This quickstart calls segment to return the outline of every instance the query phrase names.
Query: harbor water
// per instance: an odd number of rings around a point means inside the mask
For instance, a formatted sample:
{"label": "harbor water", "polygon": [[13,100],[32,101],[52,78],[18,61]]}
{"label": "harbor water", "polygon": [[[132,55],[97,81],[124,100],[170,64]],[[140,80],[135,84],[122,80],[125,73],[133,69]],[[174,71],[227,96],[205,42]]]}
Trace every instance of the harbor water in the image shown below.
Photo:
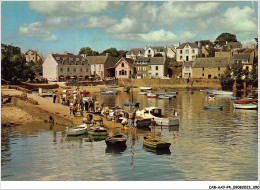
{"label": "harbor water", "polygon": [[[150,134],[150,130],[142,130],[131,128],[124,129],[120,128],[108,129],[109,135],[121,133],[128,137],[126,148],[120,149],[108,148],[104,142],[105,137],[98,138],[86,135],[74,137],[66,137],[65,126],[55,125],[51,127],[45,122],[30,123],[22,126],[2,128],[1,159],[2,164],[1,175],[1,181],[254,181],[258,180],[258,110],[234,110],[230,96],[218,96],[213,100],[209,100],[204,92],[195,91],[194,94],[187,94],[183,91],[179,91],[177,97],[170,100],[151,98],[141,95],[134,91],[133,102],[140,102],[140,109],[150,106],[160,107],[166,116],[173,116],[174,111],[179,112],[179,126],[161,127],[156,127],[155,136],[171,143],[170,149],[166,151],[154,151],[143,147],[142,136],[146,134]],[[132,95],[121,91],[118,95],[104,96],[95,92],[95,97],[99,102],[114,106],[123,106],[123,102],[131,102]],[[203,104],[212,105],[223,105],[223,110],[203,110]]]}

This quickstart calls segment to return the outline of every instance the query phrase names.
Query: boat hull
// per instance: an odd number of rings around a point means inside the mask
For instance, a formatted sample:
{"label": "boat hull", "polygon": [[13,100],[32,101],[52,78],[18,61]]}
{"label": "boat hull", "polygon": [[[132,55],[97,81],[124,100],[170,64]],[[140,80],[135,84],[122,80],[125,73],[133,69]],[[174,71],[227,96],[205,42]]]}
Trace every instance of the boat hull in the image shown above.
{"label": "boat hull", "polygon": [[123,135],[114,135],[114,136],[106,138],[105,143],[106,141],[106,145],[112,147],[126,147],[126,145],[127,137],[126,137]]}
{"label": "boat hull", "polygon": [[68,128],[67,127],[65,131],[68,136],[75,136],[85,134],[87,133],[87,127],[81,126],[78,127]]}
{"label": "boat hull", "polygon": [[144,136],[143,139],[143,145],[146,147],[153,149],[169,149],[170,146],[172,144],[170,143],[157,138],[153,138],[148,136]]}
{"label": "boat hull", "polygon": [[234,103],[233,105],[235,109],[257,109],[258,107],[258,105],[256,104],[251,103],[245,104],[236,104]]}
{"label": "boat hull", "polygon": [[140,90],[152,90],[152,87],[140,87]]}
{"label": "boat hull", "polygon": [[138,95],[147,95],[147,92],[138,92]]}
{"label": "boat hull", "polygon": [[179,120],[176,118],[168,119],[170,118],[165,119],[167,118],[154,118],[155,122],[156,120],[156,125],[159,126],[168,126],[179,125]]}
{"label": "boat hull", "polygon": [[213,106],[203,105],[203,108],[206,109],[213,109],[222,110],[223,108],[223,106]]}
{"label": "boat hull", "polygon": [[98,136],[106,136],[107,134],[107,130],[105,128],[101,127],[90,127],[87,131],[87,132],[89,135]]}

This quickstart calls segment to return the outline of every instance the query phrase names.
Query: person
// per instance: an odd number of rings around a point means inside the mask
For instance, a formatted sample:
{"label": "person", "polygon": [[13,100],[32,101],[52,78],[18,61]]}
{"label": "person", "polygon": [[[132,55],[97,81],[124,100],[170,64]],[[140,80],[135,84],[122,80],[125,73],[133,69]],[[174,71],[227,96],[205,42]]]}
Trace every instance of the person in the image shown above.
{"label": "person", "polygon": [[53,103],[57,102],[56,101],[56,92],[53,92],[52,96],[53,98]]}
{"label": "person", "polygon": [[74,117],[76,117],[77,111],[77,107],[75,106],[73,106],[72,109]]}
{"label": "person", "polygon": [[72,110],[72,106],[69,106],[70,114],[71,115],[73,111]]}
{"label": "person", "polygon": [[106,120],[108,120],[109,110],[109,105],[107,105],[104,109],[105,114],[106,118]]}
{"label": "person", "polygon": [[85,111],[88,112],[89,108],[89,104],[87,100],[85,103]]}
{"label": "person", "polygon": [[50,124],[54,124],[54,120],[51,114],[49,117],[49,122]]}
{"label": "person", "polygon": [[118,122],[118,115],[119,111],[117,107],[115,107],[114,111],[114,115],[116,122],[117,124]]}
{"label": "person", "polygon": [[93,112],[94,111],[93,106],[94,108],[94,104],[91,100],[89,104],[90,112]]}
{"label": "person", "polygon": [[95,111],[98,112],[99,110],[98,111],[99,107],[99,103],[96,99],[95,104]]}
{"label": "person", "polygon": [[132,124],[134,124],[134,122],[136,115],[136,110],[134,106],[133,105],[132,116]]}
{"label": "person", "polygon": [[84,109],[81,105],[80,108],[80,114],[82,118],[83,116],[83,109]]}
{"label": "person", "polygon": [[63,105],[65,105],[65,97],[63,97],[62,102]]}
{"label": "person", "polygon": [[127,111],[124,111],[124,116],[127,120],[129,117],[129,115]]}

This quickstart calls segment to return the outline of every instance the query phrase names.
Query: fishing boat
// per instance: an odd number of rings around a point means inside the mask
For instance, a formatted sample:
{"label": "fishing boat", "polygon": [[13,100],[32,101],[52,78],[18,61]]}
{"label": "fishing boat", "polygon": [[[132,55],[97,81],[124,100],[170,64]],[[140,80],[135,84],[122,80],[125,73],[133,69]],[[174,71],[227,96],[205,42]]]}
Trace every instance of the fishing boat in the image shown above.
{"label": "fishing boat", "polygon": [[143,145],[146,147],[153,149],[169,149],[170,145],[172,144],[166,141],[164,141],[158,138],[154,138],[150,136],[143,136]]}
{"label": "fishing boat", "polygon": [[118,135],[115,135],[111,137],[106,138],[106,140],[105,141],[107,146],[118,147],[125,147],[126,145],[127,137],[121,134],[116,134]]}
{"label": "fishing boat", "polygon": [[139,104],[141,103],[137,102],[123,102],[124,106],[132,106],[139,107]]}
{"label": "fishing boat", "polygon": [[136,112],[136,117],[140,117],[144,119],[154,119],[154,120],[158,126],[164,126],[179,125],[179,121],[177,117],[167,117],[163,115],[161,109],[156,107],[148,107]]}
{"label": "fishing boat", "polygon": [[100,93],[102,94],[100,95],[114,95],[114,92],[112,91],[105,91]]}
{"label": "fishing boat", "polygon": [[151,129],[149,127],[151,123],[151,118],[147,118],[149,119],[143,119],[137,120],[136,125],[137,128],[140,129],[149,129],[147,128]]}
{"label": "fishing boat", "polygon": [[152,90],[152,87],[140,87],[140,90]]}
{"label": "fishing boat", "polygon": [[206,109],[217,109],[222,110],[223,108],[223,106],[215,106],[203,105],[203,108]]}
{"label": "fishing boat", "polygon": [[161,95],[159,95],[158,98],[161,99],[168,99],[168,100],[172,98],[171,96]]}
{"label": "fishing boat", "polygon": [[86,134],[87,130],[87,125],[85,124],[81,124],[83,125],[79,125],[75,127],[70,128],[68,127],[67,126],[65,131],[67,135],[72,135],[70,136],[74,135],[72,136]]}
{"label": "fishing boat", "polygon": [[237,104],[247,104],[255,102],[258,102],[258,99],[243,99],[239,100],[235,100],[234,103]]}
{"label": "fishing boat", "polygon": [[156,98],[158,96],[155,94],[151,93],[147,93],[147,97],[150,98]]}
{"label": "fishing boat", "polygon": [[208,99],[215,99],[215,95],[211,94],[208,96]]}
{"label": "fishing boat", "polygon": [[240,97],[235,97],[233,96],[229,99],[234,100],[238,100],[242,98]]}
{"label": "fishing boat", "polygon": [[157,92],[154,94],[159,95],[166,95],[166,93],[164,92]]}
{"label": "fishing boat", "polygon": [[254,103],[243,104],[239,104],[233,103],[234,108],[237,109],[257,109],[258,107],[258,105]]}
{"label": "fishing boat", "polygon": [[142,92],[138,92],[138,95],[147,95],[147,92],[143,91]]}
{"label": "fishing boat", "polygon": [[94,125],[96,126],[92,126],[88,128],[87,132],[89,135],[98,136],[103,136],[107,135],[107,131],[104,127],[98,126]]}

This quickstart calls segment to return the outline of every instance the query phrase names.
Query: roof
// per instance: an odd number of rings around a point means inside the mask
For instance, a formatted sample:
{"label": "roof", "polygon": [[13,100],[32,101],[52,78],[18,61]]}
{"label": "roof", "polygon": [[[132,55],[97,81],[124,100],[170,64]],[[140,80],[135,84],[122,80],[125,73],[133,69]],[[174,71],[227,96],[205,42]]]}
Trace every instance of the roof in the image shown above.
{"label": "roof", "polygon": [[241,48],[242,48],[242,44],[239,42],[229,42],[226,44],[230,49]]}
{"label": "roof", "polygon": [[149,57],[145,57],[141,58],[140,57],[136,59],[136,62],[140,61],[149,62],[150,58]]}
{"label": "roof", "polygon": [[134,55],[136,55],[140,52],[142,54],[144,54],[144,49],[142,48],[133,48],[129,50],[126,54],[127,55],[132,55],[132,51]]}
{"label": "roof", "polygon": [[[60,61],[65,61],[62,63],[67,64],[68,61],[73,61],[75,63],[76,63],[75,61],[80,61],[84,63],[88,63],[88,60],[87,60],[83,57],[79,55],[63,54],[52,54],[52,56],[59,65],[62,62]],[[59,58],[61,59],[58,59]]]}
{"label": "roof", "polygon": [[[156,50],[160,50],[158,52],[165,52],[167,49],[163,46],[150,46],[151,49]],[[148,48],[149,48],[149,47],[148,46]],[[161,51],[161,50],[162,50],[163,51]]]}
{"label": "roof", "polygon": [[177,49],[183,49],[186,45],[187,44],[192,48],[198,48],[198,45],[195,43],[185,42],[187,43],[182,43],[181,45],[176,48]]}
{"label": "roof", "polygon": [[97,64],[105,64],[106,60],[107,60],[107,56],[86,56],[86,58],[89,62],[90,65]]}
{"label": "roof", "polygon": [[183,67],[192,66],[194,62],[184,62],[183,65]]}
{"label": "roof", "polygon": [[250,54],[234,54],[233,57],[235,59],[244,59],[242,60],[246,59],[249,60],[250,58]]}
{"label": "roof", "polygon": [[194,61],[193,68],[199,68],[208,67],[212,68],[221,67],[226,67],[227,65],[232,63],[229,58],[221,57],[210,57],[208,58],[198,58]]}
{"label": "roof", "polygon": [[163,65],[165,61],[165,58],[163,57],[151,57],[149,63],[149,65]]}
{"label": "roof", "polygon": [[25,52],[27,53],[24,54],[26,54],[30,51],[34,53],[35,54],[38,52],[36,51],[31,49],[27,49],[29,50]]}
{"label": "roof", "polygon": [[134,60],[129,58],[121,57],[116,63],[114,66],[115,68],[119,63],[121,59],[123,59],[129,64],[133,66],[133,64]]}
{"label": "roof", "polygon": [[254,50],[255,49],[247,49],[242,53],[252,53]]}

